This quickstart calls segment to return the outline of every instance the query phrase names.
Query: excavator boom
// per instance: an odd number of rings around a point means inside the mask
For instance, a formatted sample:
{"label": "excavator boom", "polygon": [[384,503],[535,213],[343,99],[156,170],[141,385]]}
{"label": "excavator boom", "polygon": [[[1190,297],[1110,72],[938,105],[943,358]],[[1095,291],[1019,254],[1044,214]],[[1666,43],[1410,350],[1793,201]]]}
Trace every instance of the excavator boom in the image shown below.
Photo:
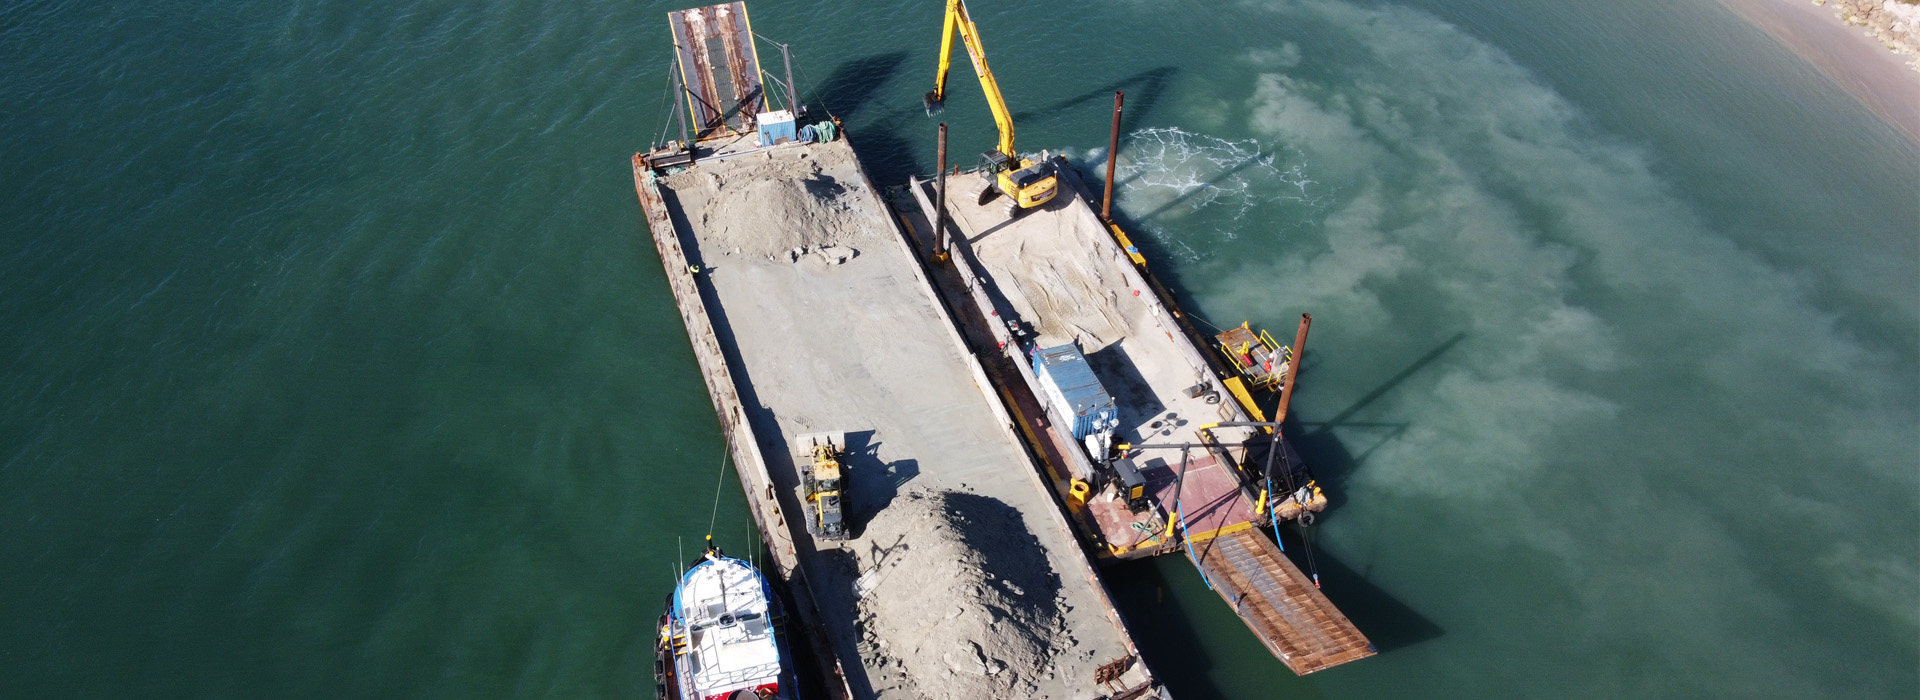
{"label": "excavator boom", "polygon": [[1015,149],[1014,130],[1011,115],[987,61],[979,33],[962,0],[947,0],[935,89],[925,95],[924,100],[929,116],[943,108],[953,49],[953,36],[957,33],[965,46],[999,131],[997,149],[983,154],[986,166],[980,171],[986,180],[980,193],[979,205],[985,206],[993,197],[1004,194],[1012,201],[1009,213],[1015,216],[1043,205],[1052,200],[1058,189],[1058,178],[1053,164],[1021,158]]}
{"label": "excavator boom", "polygon": [[988,65],[978,31],[970,17],[963,0],[947,0],[939,61],[935,89],[925,95],[924,100],[929,116],[936,113],[944,107],[946,83],[950,68],[953,35],[957,32],[965,46],[990,108],[999,131],[998,151],[1008,159],[1017,160],[1018,156],[1014,148],[1014,128],[1010,114],[996,81]]}

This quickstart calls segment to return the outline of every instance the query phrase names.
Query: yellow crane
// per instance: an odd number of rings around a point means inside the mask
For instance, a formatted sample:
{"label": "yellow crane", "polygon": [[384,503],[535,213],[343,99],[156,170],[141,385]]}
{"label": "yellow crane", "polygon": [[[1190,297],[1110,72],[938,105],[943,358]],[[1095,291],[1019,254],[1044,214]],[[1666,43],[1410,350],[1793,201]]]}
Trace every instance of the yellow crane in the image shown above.
{"label": "yellow crane", "polygon": [[1058,184],[1058,177],[1051,164],[1044,161],[1037,163],[1019,156],[1014,147],[1014,128],[1008,108],[987,62],[979,34],[962,0],[947,0],[938,70],[935,89],[923,97],[929,117],[943,109],[954,35],[957,31],[965,45],[999,131],[998,149],[983,153],[984,167],[981,173],[987,181],[978,201],[983,206],[999,193],[1008,196],[1013,202],[1011,209],[1014,214],[1043,205],[1056,195]]}

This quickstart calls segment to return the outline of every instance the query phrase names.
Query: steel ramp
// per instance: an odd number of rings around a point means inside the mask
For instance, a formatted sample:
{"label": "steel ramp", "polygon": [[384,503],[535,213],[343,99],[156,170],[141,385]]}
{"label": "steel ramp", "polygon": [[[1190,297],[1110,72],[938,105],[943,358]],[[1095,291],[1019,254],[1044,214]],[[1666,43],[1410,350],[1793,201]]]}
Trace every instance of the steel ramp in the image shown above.
{"label": "steel ramp", "polygon": [[684,89],[682,94],[692,119],[695,141],[754,130],[756,116],[765,111],[761,73],[751,28],[743,2],[731,2],[668,13],[675,47],[676,62]]}
{"label": "steel ramp", "polygon": [[1376,654],[1375,648],[1272,541],[1256,530],[1243,530],[1219,536],[1195,547],[1201,569],[1217,592],[1230,604],[1259,639],[1295,673],[1303,675]]}

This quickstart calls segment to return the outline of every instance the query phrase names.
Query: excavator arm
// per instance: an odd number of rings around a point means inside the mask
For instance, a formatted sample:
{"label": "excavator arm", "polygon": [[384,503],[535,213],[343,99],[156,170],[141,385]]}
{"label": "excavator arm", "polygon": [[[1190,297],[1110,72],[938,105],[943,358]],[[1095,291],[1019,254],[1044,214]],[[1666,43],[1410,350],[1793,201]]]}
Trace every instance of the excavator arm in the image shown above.
{"label": "excavator arm", "polygon": [[945,92],[953,45],[953,36],[957,32],[965,46],[990,108],[999,131],[998,151],[1010,161],[1017,161],[1018,157],[1014,147],[1014,128],[1008,108],[987,62],[979,33],[968,13],[963,0],[947,0],[935,89],[924,96],[924,102],[929,116],[938,112],[944,107]]}

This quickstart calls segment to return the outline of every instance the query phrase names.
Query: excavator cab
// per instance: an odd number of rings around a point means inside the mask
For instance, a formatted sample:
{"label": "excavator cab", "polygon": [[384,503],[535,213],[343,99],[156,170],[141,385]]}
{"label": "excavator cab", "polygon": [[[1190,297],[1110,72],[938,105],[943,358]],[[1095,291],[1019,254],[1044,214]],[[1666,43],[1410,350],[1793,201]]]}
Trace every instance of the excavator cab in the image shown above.
{"label": "excavator cab", "polygon": [[986,182],[981,191],[978,203],[983,206],[1002,193],[1010,198],[1010,214],[1017,215],[1022,212],[1045,204],[1055,196],[1058,186],[1058,176],[1051,162],[1043,161],[1036,163],[1030,158],[1010,157],[996,151],[983,152],[981,173]]}

